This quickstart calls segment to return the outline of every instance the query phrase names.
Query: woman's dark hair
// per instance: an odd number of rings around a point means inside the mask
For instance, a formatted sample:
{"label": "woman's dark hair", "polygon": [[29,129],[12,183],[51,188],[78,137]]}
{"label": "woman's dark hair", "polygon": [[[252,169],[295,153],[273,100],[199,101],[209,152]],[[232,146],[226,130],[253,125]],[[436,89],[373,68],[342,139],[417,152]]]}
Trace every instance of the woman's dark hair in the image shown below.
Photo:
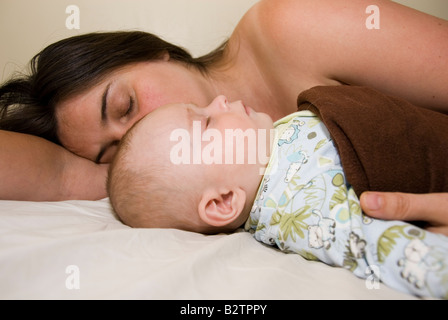
{"label": "woman's dark hair", "polygon": [[140,31],[120,32],[90,33],[61,40],[47,47],[35,56],[30,62],[30,73],[9,80],[0,87],[0,129],[30,134],[42,137],[52,142],[59,143],[57,135],[57,120],[55,114],[56,105],[62,101],[96,85],[106,76],[115,70],[129,64],[160,59],[166,53],[170,54],[170,59],[182,62],[205,73],[210,65],[220,58],[225,47],[225,43],[209,54],[195,59],[184,49],[169,43],[152,34]]}

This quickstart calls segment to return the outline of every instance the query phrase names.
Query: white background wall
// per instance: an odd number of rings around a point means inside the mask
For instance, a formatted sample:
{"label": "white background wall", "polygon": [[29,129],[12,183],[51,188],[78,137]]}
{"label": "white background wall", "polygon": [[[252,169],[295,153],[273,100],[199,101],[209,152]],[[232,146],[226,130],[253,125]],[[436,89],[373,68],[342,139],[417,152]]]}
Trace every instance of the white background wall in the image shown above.
{"label": "white background wall", "polygon": [[395,2],[408,6],[435,16],[448,20],[448,0],[392,0]]}
{"label": "white background wall", "polygon": [[[195,55],[203,54],[213,49],[229,35],[241,17],[257,0],[33,0],[0,0],[0,82],[5,81],[13,72],[23,70],[31,58],[38,52],[48,45],[60,39],[78,34],[95,31],[126,29],[139,29],[154,33],[170,41],[187,48]],[[398,2],[437,16],[448,19],[448,0],[395,0]],[[77,5],[80,11],[80,29],[69,30],[66,26],[66,20],[69,15],[65,11],[67,7],[72,4]]]}

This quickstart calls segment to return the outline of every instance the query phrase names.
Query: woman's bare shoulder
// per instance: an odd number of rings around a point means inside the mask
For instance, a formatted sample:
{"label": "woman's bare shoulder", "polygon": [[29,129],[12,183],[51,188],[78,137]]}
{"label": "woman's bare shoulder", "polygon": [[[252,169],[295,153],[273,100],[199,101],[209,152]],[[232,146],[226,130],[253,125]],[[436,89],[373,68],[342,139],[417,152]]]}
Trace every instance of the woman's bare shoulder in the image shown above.
{"label": "woman's bare shoulder", "polygon": [[448,92],[444,86],[448,81],[448,42],[446,38],[448,31],[448,21],[425,14],[388,0],[377,0],[374,5],[363,0],[262,0],[249,10],[242,20],[238,28],[252,42],[254,49],[262,53],[265,60],[270,60],[282,75],[287,71],[294,77],[306,75],[310,78],[323,82],[333,80],[342,83],[371,86],[390,94],[400,96],[418,105],[440,109],[448,105]]}

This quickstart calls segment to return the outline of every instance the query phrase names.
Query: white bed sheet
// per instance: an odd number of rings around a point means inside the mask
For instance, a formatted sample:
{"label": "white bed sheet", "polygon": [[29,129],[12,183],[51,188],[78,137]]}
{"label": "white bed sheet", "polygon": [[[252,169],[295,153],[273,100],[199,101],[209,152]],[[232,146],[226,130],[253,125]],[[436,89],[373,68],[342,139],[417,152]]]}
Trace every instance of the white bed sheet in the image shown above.
{"label": "white bed sheet", "polygon": [[169,229],[132,229],[122,224],[114,214],[107,198],[99,201],[30,202],[0,201],[0,299],[251,299],[414,299],[414,297],[397,292],[381,284],[379,289],[369,289],[365,281],[357,278],[345,270],[306,260],[295,254],[286,254],[257,242],[251,235],[243,231],[228,235],[209,236]]}

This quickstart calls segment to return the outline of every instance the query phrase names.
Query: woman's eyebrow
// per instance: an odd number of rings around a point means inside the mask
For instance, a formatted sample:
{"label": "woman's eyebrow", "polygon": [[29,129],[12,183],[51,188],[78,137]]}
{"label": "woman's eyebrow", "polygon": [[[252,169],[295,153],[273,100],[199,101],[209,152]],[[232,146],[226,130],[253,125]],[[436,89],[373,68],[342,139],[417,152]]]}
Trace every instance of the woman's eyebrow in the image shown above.
{"label": "woman's eyebrow", "polygon": [[[110,87],[112,83],[111,81],[106,87],[102,95],[101,100],[101,125],[104,127],[106,124],[108,119],[107,110],[107,99],[109,92]],[[95,160],[95,163],[100,163],[100,161],[104,154],[107,149],[107,146],[102,146]]]}
{"label": "woman's eyebrow", "polygon": [[101,103],[101,122],[103,126],[107,121],[107,99],[111,83],[109,83],[106,88],[102,96]]}

